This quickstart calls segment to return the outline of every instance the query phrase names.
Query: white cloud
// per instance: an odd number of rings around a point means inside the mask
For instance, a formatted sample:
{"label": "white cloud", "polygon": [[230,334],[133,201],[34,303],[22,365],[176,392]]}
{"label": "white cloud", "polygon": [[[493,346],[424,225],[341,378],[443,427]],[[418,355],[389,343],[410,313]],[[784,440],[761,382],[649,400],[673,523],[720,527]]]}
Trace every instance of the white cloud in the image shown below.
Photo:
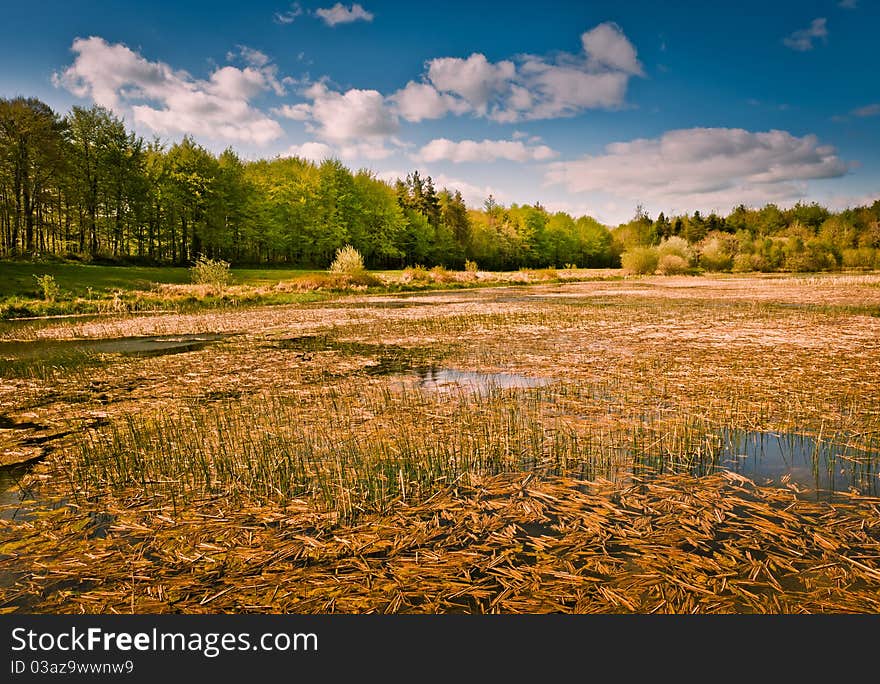
{"label": "white cloud", "polygon": [[345,7],[342,3],[338,3],[328,8],[320,8],[315,11],[315,15],[322,19],[329,26],[336,26],[337,24],[350,23],[360,20],[371,22],[374,17],[372,13],[364,9],[360,4],[356,3],[349,8]]}
{"label": "white cloud", "polygon": [[637,58],[636,50],[617,25],[610,22],[606,22],[581,35],[582,43],[589,62],[596,66],[620,71],[628,74],[640,76],[644,75],[642,66]]}
{"label": "white cloud", "polygon": [[548,165],[545,177],[546,183],[564,185],[571,193],[595,192],[680,210],[700,208],[726,209],[740,202],[755,204],[801,196],[808,180],[838,177],[846,173],[847,167],[832,147],[821,145],[815,135],[796,137],[785,131],[751,132],[741,129],[713,128],[696,128],[670,131],[656,139],[641,139],[607,145],[603,154],[573,161],[557,162]]}
{"label": "white cloud", "polygon": [[506,117],[496,116],[498,120],[543,119],[574,115],[584,110],[600,108],[611,109],[621,106],[624,100],[630,74],[619,71],[589,72],[580,67],[552,64],[539,59],[527,61],[522,67],[522,71],[527,77],[531,91],[536,95],[534,106],[523,112],[515,112],[513,107],[507,110]]}
{"label": "white cloud", "polygon": [[273,19],[278,24],[286,25],[294,22],[303,12],[303,11],[299,2],[293,2],[290,6],[290,10],[275,13]]}
{"label": "white cloud", "polygon": [[858,0],[838,0],[840,1],[836,4],[840,7],[846,9],[856,9],[858,6]]}
{"label": "white cloud", "polygon": [[395,149],[388,147],[385,140],[371,140],[363,142],[357,142],[340,145],[339,154],[341,158],[348,160],[369,160],[373,161],[385,159],[394,154]]}
{"label": "white cloud", "polygon": [[457,142],[444,138],[433,139],[419,151],[415,157],[425,162],[432,162],[445,160],[457,163],[464,162],[492,162],[501,159],[518,162],[539,161],[546,161],[555,157],[557,153],[549,147],[545,145],[530,147],[518,140],[514,141],[506,140],[484,140],[480,141],[464,140]]}
{"label": "white cloud", "polygon": [[505,60],[495,64],[490,63],[483,54],[475,53],[464,59],[448,57],[434,59],[428,62],[428,78],[439,91],[451,92],[462,97],[478,114],[485,114],[489,101],[495,94],[507,90],[516,73],[516,68],[513,62]]}
{"label": "white cloud", "polygon": [[783,40],[784,45],[795,51],[808,51],[814,49],[814,39],[827,39],[828,34],[827,25],[827,20],[824,18],[818,18],[813,20],[808,28],[795,31]]}
{"label": "white cloud", "polygon": [[312,141],[313,142],[307,142],[301,145],[291,145],[286,152],[286,156],[295,156],[315,162],[320,162],[325,159],[334,157],[332,148],[326,144]]}
{"label": "white cloud", "polygon": [[343,93],[331,90],[324,83],[316,83],[309,87],[304,94],[312,103],[292,107],[290,111],[296,114],[294,118],[307,116],[309,122],[307,128],[323,140],[333,143],[362,142],[386,138],[396,132],[399,126],[397,117],[386,104],[384,97],[376,90],[351,89]]}
{"label": "white cloud", "polygon": [[185,71],[176,71],[163,62],[151,62],[121,43],[111,44],[99,37],[77,38],[71,48],[76,55],[73,64],[62,72],[53,75],[53,82],[80,97],[87,98],[124,116],[129,107],[136,122],[160,134],[193,133],[220,140],[265,144],[284,134],[278,123],[250,104],[250,100],[264,91],[273,90],[279,94],[285,92],[277,79],[277,68],[266,61],[261,61],[263,54],[243,47],[239,53],[251,64],[243,69],[229,66],[216,69],[207,81],[195,79]]}
{"label": "white cloud", "polygon": [[226,59],[231,62],[240,57],[250,66],[257,68],[263,67],[270,63],[270,58],[264,53],[256,49],[243,45],[237,46],[238,51],[229,51],[226,55]]}
{"label": "white cloud", "polygon": [[[513,60],[490,62],[482,53],[474,53],[466,58],[443,57],[430,60],[426,65],[425,83],[411,83],[393,97],[402,101],[420,94],[431,98],[431,103],[423,107],[430,116],[426,116],[412,103],[400,112],[406,119],[437,118],[447,113],[460,114],[469,111],[502,123],[575,115],[587,109],[601,108],[612,109],[623,105],[630,77],[645,75],[635,48],[617,25],[609,22],[599,25],[581,35],[582,52],[575,54],[561,52],[550,58],[532,55],[522,55]],[[424,90],[432,86],[435,92]]]}
{"label": "white cloud", "polygon": [[504,191],[489,185],[478,185],[459,178],[447,176],[443,173],[432,177],[435,187],[439,189],[446,188],[452,192],[459,191],[468,207],[481,208],[490,194],[500,203],[507,203],[510,199]]}
{"label": "white cloud", "polygon": [[323,155],[328,149],[343,160],[378,160],[387,158],[405,144],[393,137],[399,126],[397,115],[378,91],[372,90],[353,89],[343,92],[331,90],[322,81],[311,85],[302,94],[312,102],[281,106],[272,111],[277,114],[292,119],[306,122],[306,129],[321,141],[309,150],[320,150]]}
{"label": "white cloud", "polygon": [[310,117],[311,113],[311,109],[310,105],[303,103],[299,104],[293,105],[285,105],[272,109],[273,113],[279,116],[293,120],[300,121],[307,121]]}
{"label": "white cloud", "polygon": [[388,147],[384,140],[345,143],[337,145],[329,145],[323,142],[311,141],[298,145],[291,145],[286,152],[286,156],[296,156],[316,162],[320,162],[329,158],[337,158],[349,161],[354,160],[376,161],[385,159],[394,153],[395,149]]}
{"label": "white cloud", "polygon": [[406,86],[388,98],[396,105],[397,112],[406,120],[412,122],[417,122],[427,119],[435,119],[443,117],[448,113],[462,114],[470,108],[467,103],[448,94],[440,94],[432,85],[410,81]]}

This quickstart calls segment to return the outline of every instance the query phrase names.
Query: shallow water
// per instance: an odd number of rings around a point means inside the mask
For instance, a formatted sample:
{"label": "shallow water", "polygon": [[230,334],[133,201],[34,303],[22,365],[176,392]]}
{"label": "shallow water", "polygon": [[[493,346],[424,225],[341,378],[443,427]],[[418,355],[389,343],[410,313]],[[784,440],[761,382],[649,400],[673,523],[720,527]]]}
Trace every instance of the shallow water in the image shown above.
{"label": "shallow water", "polygon": [[449,368],[432,367],[416,370],[421,388],[434,391],[447,391],[451,389],[462,388],[478,393],[484,393],[496,389],[525,389],[546,386],[554,381],[548,378],[532,377],[514,373],[498,373],[467,371]]}
{"label": "shallow water", "polygon": [[13,360],[40,360],[60,356],[73,356],[78,354],[99,353],[116,353],[137,356],[150,356],[186,352],[200,349],[211,343],[225,339],[226,334],[199,334],[91,339],[57,340],[9,341],[0,342],[0,359]]}
{"label": "shallow water", "polygon": [[7,520],[19,520],[26,519],[28,510],[31,506],[26,502],[33,501],[29,496],[27,491],[22,489],[19,485],[20,480],[28,473],[30,467],[17,465],[0,468],[0,518]]}
{"label": "shallow water", "polygon": [[815,437],[788,433],[782,433],[724,430],[720,435],[721,451],[718,465],[749,478],[760,484],[767,482],[778,485],[790,482],[802,488],[823,492],[847,491],[852,488],[863,494],[874,495],[880,492],[880,478],[871,463],[877,463],[879,455],[874,451],[865,451],[848,445],[840,438],[819,440]]}

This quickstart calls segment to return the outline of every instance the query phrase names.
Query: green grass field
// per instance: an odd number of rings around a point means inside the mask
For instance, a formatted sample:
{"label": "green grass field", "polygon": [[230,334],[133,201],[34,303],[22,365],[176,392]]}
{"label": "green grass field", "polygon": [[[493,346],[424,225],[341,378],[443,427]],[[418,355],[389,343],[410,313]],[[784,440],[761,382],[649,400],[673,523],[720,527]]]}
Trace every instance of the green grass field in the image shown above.
{"label": "green grass field", "polygon": [[[185,284],[191,282],[189,269],[182,267],[160,267],[114,266],[56,263],[29,263],[1,262],[0,267],[0,299],[7,297],[28,297],[41,296],[39,287],[34,276],[51,275],[63,292],[78,296],[86,296],[90,287],[95,295],[116,290],[128,291],[137,290],[149,290],[155,284]],[[317,272],[313,270],[299,269],[232,269],[234,283],[257,286],[266,285]]]}

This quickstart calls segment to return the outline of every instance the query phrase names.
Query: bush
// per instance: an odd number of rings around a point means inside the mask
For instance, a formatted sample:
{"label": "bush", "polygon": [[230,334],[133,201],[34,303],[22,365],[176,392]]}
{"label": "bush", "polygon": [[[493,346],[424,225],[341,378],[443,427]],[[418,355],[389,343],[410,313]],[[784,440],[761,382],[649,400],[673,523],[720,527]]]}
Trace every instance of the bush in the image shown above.
{"label": "bush", "polygon": [[692,260],[694,255],[693,251],[688,242],[682,238],[675,235],[661,241],[656,249],[659,257],[670,255],[678,256],[689,264]]}
{"label": "bush", "polygon": [[48,274],[45,274],[41,276],[34,275],[40,289],[44,301],[49,302],[54,302],[60,295],[61,291],[53,276]]}
{"label": "bush", "polygon": [[465,260],[465,271],[471,273],[476,273],[478,270],[478,265],[476,261],[470,260]]}
{"label": "bush", "polygon": [[378,287],[383,285],[382,280],[365,271],[359,274],[342,274],[338,273],[328,274],[315,274],[299,277],[289,282],[287,287],[301,292],[324,291],[342,292],[347,291],[363,291],[371,287]]}
{"label": "bush", "polygon": [[634,247],[624,252],[621,256],[621,261],[623,269],[629,273],[638,275],[653,274],[657,268],[659,259],[659,255],[657,249],[653,247]]}
{"label": "bush", "polygon": [[428,283],[432,281],[432,277],[430,272],[425,266],[417,264],[417,265],[405,269],[401,277],[401,282],[407,283],[411,282],[420,283]]}
{"label": "bush", "polygon": [[735,256],[733,260],[732,270],[737,273],[745,273],[755,270],[753,266],[753,259],[756,255],[744,253],[740,253]]}
{"label": "bush", "polygon": [[359,251],[349,244],[337,249],[335,258],[329,269],[330,273],[344,275],[359,275],[364,273],[366,269],[364,265],[363,258]]}
{"label": "bush", "polygon": [[681,256],[677,254],[663,254],[659,259],[657,269],[662,275],[680,275],[688,272],[690,268],[689,262]]}
{"label": "bush", "polygon": [[733,258],[725,242],[721,239],[717,237],[711,237],[704,241],[700,250],[700,264],[706,271],[723,271],[730,270],[733,265]]}
{"label": "bush", "polygon": [[797,272],[812,272],[836,269],[838,264],[831,245],[824,241],[817,239],[810,239],[805,242],[796,236],[789,239],[785,249],[785,258],[784,265],[787,270]]}
{"label": "bush", "polygon": [[880,253],[876,250],[870,247],[861,247],[857,249],[844,249],[842,253],[842,263],[844,267],[850,268],[872,269]]}
{"label": "bush", "polygon": [[221,290],[231,283],[230,263],[222,260],[210,259],[201,254],[197,259],[195,263],[190,269],[192,283],[196,284],[209,285],[219,290]]}
{"label": "bush", "polygon": [[438,265],[431,268],[430,273],[431,278],[436,282],[441,283],[445,283],[452,282],[455,278],[443,265]]}

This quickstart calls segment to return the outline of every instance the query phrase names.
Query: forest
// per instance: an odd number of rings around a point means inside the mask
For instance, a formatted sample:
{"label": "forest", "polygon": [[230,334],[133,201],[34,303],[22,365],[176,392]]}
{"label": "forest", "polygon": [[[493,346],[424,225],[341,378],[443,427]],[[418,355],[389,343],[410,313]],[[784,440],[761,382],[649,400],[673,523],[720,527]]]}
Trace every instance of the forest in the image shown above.
{"label": "forest", "polygon": [[833,212],[813,202],[783,208],[770,204],[760,208],[734,207],[727,215],[693,213],[652,218],[639,206],[630,222],[609,228],[592,217],[549,211],[539,204],[503,206],[489,195],[481,208],[468,208],[456,188],[440,188],[417,171],[389,184],[368,170],[351,171],[335,158],[318,163],[290,156],[247,162],[229,148],[217,156],[188,137],[170,144],[137,136],[113,112],[98,106],[73,108],[63,116],[37,98],[0,99],[0,258],[62,259],[90,262],[185,265],[202,255],[239,264],[326,267],[343,244],[355,246],[369,267],[395,268],[415,264],[461,268],[467,258],[490,270],[508,270],[526,267],[625,267],[634,272],[745,271],[817,271],[844,268],[880,269],[880,203]]}

